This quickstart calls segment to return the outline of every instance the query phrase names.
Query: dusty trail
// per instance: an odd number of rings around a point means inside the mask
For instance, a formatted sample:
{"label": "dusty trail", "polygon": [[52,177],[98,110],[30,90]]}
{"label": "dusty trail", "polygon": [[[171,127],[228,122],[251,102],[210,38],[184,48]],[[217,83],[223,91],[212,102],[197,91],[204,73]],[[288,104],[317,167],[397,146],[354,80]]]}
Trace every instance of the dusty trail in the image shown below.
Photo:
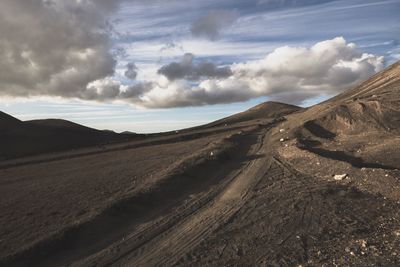
{"label": "dusty trail", "polygon": [[[237,212],[246,201],[248,197],[247,193],[257,185],[259,179],[268,168],[270,157],[265,154],[267,150],[263,141],[268,139],[266,133],[270,130],[269,126],[241,136],[241,140],[251,144],[247,154],[248,161],[240,168],[234,169],[225,177],[221,177],[219,184],[201,192],[173,211],[158,219],[141,226],[122,240],[87,258],[74,263],[73,266],[156,266],[161,264],[165,266],[172,265],[207,236],[214,231],[228,222],[233,215]],[[237,153],[244,153],[243,149]]]}
{"label": "dusty trail", "polygon": [[188,217],[164,234],[154,239],[143,247],[137,253],[133,253],[115,262],[116,265],[127,266],[157,266],[161,264],[167,266],[171,266],[184,255],[192,249],[208,235],[228,222],[231,217],[239,210],[246,201],[248,197],[248,192],[253,189],[258,182],[258,178],[268,169],[269,163],[269,157],[261,153],[264,152],[263,141],[264,136],[260,134],[259,141],[253,148],[253,152],[256,157],[249,162],[222,193],[214,200],[202,209]]}

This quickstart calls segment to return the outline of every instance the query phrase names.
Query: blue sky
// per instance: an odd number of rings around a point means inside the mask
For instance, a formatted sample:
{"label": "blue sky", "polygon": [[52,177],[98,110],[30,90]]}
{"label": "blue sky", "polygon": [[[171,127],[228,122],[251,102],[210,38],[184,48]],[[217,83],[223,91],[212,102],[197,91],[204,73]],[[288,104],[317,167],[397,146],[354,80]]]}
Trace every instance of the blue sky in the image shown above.
{"label": "blue sky", "polygon": [[[100,95],[74,94],[69,91],[57,92],[58,88],[35,89],[41,93],[33,92],[14,86],[23,93],[16,95],[2,87],[0,74],[0,90],[5,91],[0,97],[0,109],[23,120],[46,118],[62,118],[100,129],[111,129],[116,131],[155,132],[184,128],[209,122],[238,112],[270,99],[288,102],[305,106],[314,104],[360,82],[371,74],[400,59],[400,0],[373,1],[369,0],[308,1],[292,0],[183,1],[179,0],[163,1],[154,0],[150,1],[121,1],[120,5],[103,14],[113,24],[113,30],[108,33],[107,48],[117,61],[113,66],[115,73],[110,76],[111,71],[102,69],[102,76],[92,76],[101,79],[92,86],[96,90],[112,90]],[[310,72],[316,75],[312,77],[301,68],[307,69],[307,58],[315,59],[318,66],[321,55],[329,54],[324,48],[334,52],[331,59],[321,63],[321,69],[326,69],[326,73],[319,74],[310,67]],[[212,63],[212,70],[229,69],[231,73],[229,77],[220,77],[218,73],[203,72],[203,62]],[[140,84],[141,92],[132,91],[134,96],[113,98],[115,85],[123,91],[138,90]],[[134,79],[124,76],[128,62],[136,65]],[[185,54],[190,55],[191,63],[183,63]],[[159,69],[164,66],[168,72],[160,74]],[[333,76],[328,79],[317,77],[328,74]],[[176,74],[176,66],[184,68]],[[89,71],[85,76],[93,75]],[[291,68],[298,63],[298,68]]]}

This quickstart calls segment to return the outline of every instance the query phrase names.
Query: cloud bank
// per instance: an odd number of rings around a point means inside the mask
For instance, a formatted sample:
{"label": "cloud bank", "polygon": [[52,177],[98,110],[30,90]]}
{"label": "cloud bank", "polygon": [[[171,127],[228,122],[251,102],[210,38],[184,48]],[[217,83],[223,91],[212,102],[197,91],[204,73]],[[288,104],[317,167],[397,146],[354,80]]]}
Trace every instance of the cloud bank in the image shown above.
{"label": "cloud bank", "polygon": [[[158,79],[150,81],[137,81],[137,69],[134,63],[127,64],[124,74],[132,84],[124,84],[115,78],[116,61],[111,53],[111,40],[112,28],[107,19],[118,7],[119,1],[97,0],[73,1],[51,0],[2,0],[0,13],[0,95],[28,97],[33,96],[55,96],[87,100],[106,101],[122,100],[140,106],[151,108],[169,108],[187,106],[196,106],[243,101],[262,96],[267,96],[273,99],[298,104],[311,97],[323,94],[334,94],[355,85],[383,68],[384,64],[384,57],[363,53],[353,44],[340,37],[318,43],[310,47],[280,47],[261,59],[224,66],[220,66],[208,61],[195,60],[193,55],[188,53],[183,56],[181,61],[168,64],[158,69]],[[192,24],[192,34],[213,39],[218,37],[222,28],[231,25],[235,18],[234,13],[222,11],[212,11]]]}

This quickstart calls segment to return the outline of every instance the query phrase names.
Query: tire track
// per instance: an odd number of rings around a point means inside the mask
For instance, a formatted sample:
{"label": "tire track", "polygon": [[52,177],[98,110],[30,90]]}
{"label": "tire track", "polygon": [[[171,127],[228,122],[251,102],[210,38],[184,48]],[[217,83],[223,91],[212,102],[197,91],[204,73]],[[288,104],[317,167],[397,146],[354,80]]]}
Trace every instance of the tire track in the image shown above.
{"label": "tire track", "polygon": [[[222,193],[207,205],[182,221],[163,235],[158,236],[143,246],[140,251],[136,251],[113,263],[118,266],[171,266],[203,240],[207,236],[214,231],[228,222],[243,205],[246,201],[248,197],[248,192],[254,188],[269,167],[270,161],[270,157],[254,157],[242,170]],[[264,135],[258,135],[259,140],[253,148],[253,155],[261,156],[263,145]]]}

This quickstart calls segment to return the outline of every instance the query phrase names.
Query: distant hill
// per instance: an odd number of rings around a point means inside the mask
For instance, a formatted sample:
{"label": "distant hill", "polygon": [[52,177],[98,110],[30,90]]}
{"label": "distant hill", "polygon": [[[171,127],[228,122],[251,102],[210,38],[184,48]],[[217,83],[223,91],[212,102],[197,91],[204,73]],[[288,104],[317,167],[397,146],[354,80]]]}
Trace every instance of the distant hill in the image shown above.
{"label": "distant hill", "polygon": [[253,120],[271,118],[276,118],[284,116],[292,113],[298,111],[302,110],[303,108],[287,104],[276,102],[271,101],[265,102],[260,104],[245,111],[222,119],[211,123],[205,126],[211,127],[228,124],[226,125],[233,124]]}
{"label": "distant hill", "polygon": [[102,131],[83,126],[69,121],[56,119],[21,121],[5,113],[0,112],[0,160],[10,159],[20,157],[44,153],[73,149],[122,141],[137,137],[134,135],[120,134],[110,131]]}
{"label": "distant hill", "polygon": [[3,131],[9,127],[15,127],[23,123],[19,120],[5,113],[0,111],[0,130]]}

